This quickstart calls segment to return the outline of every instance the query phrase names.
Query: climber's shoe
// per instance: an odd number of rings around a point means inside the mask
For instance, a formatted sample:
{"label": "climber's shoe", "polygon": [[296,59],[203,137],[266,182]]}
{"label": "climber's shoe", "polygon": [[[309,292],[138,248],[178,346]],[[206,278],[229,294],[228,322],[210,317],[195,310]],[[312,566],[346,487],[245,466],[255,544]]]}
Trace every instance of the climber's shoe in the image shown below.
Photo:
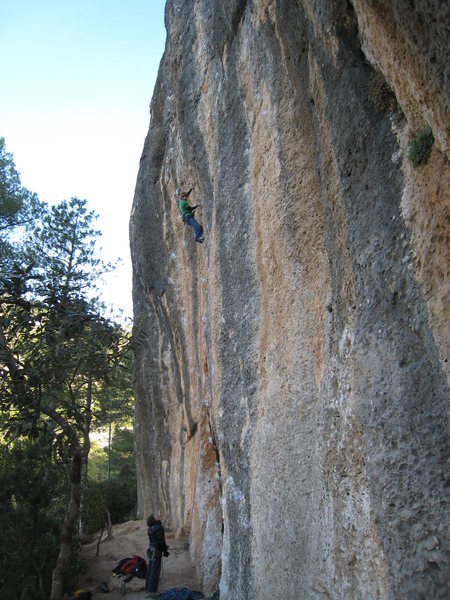
{"label": "climber's shoe", "polygon": [[197,240],[196,238],[196,242],[201,243],[205,242],[204,241],[204,237],[202,236],[200,236]]}

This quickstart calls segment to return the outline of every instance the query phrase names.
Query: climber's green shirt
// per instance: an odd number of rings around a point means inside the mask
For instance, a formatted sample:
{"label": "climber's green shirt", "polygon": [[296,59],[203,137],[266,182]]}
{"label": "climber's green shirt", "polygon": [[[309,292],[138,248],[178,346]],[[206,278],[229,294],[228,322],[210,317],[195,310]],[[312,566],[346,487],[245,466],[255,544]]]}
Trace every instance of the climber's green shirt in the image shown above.
{"label": "climber's green shirt", "polygon": [[190,207],[187,200],[183,199],[182,198],[179,202],[179,207],[181,214],[183,218],[184,219],[187,214],[192,214],[193,212],[192,207]]}

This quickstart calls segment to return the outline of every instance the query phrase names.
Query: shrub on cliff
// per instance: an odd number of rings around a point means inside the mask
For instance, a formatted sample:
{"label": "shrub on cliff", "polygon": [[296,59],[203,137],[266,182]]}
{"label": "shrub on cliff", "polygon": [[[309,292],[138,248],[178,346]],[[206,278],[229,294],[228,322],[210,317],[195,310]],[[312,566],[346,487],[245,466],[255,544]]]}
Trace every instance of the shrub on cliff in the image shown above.
{"label": "shrub on cliff", "polygon": [[418,135],[411,140],[409,148],[409,157],[414,167],[427,162],[430,156],[432,147],[434,142],[434,137],[430,126],[423,126],[419,131]]}

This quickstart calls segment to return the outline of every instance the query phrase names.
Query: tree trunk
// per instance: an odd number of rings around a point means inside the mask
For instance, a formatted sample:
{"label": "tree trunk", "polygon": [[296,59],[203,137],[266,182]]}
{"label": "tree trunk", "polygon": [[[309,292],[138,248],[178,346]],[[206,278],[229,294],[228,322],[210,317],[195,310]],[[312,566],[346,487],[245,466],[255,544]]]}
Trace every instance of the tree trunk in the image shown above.
{"label": "tree trunk", "polygon": [[71,483],[71,489],[69,505],[62,527],[60,537],[60,551],[55,568],[53,570],[50,600],[58,600],[62,597],[64,579],[65,573],[72,560],[72,543],[73,531],[77,522],[80,507],[81,489],[82,457],[82,449],[80,445],[72,447],[71,471],[70,475]]}
{"label": "tree trunk", "polygon": [[84,480],[81,489],[80,503],[79,534],[81,540],[83,537],[83,524],[81,516],[81,511],[83,503],[83,490],[87,484],[88,478],[88,463],[90,448],[90,431],[92,416],[92,373],[89,373],[85,415],[85,421],[83,437],[83,451],[82,455],[84,462],[85,469]]}
{"label": "tree trunk", "polygon": [[113,539],[112,528],[112,523],[110,511],[102,499],[102,502],[106,517],[105,519],[104,519],[107,531],[107,540]]}
{"label": "tree trunk", "polygon": [[110,397],[109,418],[109,426],[108,447],[108,464],[107,477],[107,481],[110,482],[111,476],[111,451],[112,429],[112,396]]}
{"label": "tree trunk", "polygon": [[95,556],[96,558],[99,554],[100,544],[101,543],[105,527],[105,525],[103,524],[100,535],[97,542],[96,548],[96,552]]}
{"label": "tree trunk", "polygon": [[30,559],[30,561],[34,569],[38,576],[39,586],[39,590],[42,598],[45,598],[47,592],[45,582],[44,575],[43,571],[47,560],[47,556],[45,552],[40,558],[41,560],[39,565],[36,560]]}

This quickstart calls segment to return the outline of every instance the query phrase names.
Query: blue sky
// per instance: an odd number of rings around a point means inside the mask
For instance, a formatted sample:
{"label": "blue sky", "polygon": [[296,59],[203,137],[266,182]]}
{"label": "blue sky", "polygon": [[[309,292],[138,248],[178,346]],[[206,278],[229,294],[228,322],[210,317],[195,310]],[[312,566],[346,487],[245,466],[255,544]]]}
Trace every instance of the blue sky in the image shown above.
{"label": "blue sky", "polygon": [[102,231],[103,257],[108,260],[121,256],[123,264],[103,287],[103,298],[131,317],[131,271],[128,241],[128,224],[139,162],[149,123],[149,106],[165,41],[164,14],[165,0],[0,0],[0,48],[1,64],[0,89],[0,135],[5,138],[7,151],[12,153],[23,185],[37,193],[41,200],[52,204],[74,196],[87,199],[89,208],[100,214],[98,225]]}

